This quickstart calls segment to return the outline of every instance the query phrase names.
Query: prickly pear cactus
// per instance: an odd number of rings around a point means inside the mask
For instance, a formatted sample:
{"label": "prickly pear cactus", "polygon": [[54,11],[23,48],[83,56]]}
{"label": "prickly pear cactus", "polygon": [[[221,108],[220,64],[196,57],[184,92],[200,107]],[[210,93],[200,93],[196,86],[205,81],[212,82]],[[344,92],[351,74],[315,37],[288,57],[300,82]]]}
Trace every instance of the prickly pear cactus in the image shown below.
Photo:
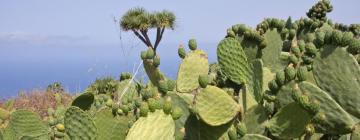
{"label": "prickly pear cactus", "polygon": [[308,82],[303,82],[299,84],[299,87],[302,92],[307,94],[310,98],[319,102],[320,107],[319,114],[313,119],[318,120],[319,120],[315,125],[316,131],[319,132],[326,134],[343,134],[350,133],[353,125],[354,125],[354,122],[350,115],[334,100],[332,99],[330,95],[316,86]]}
{"label": "prickly pear cactus", "polygon": [[303,135],[304,134],[306,125],[309,123],[313,116],[313,115],[309,113],[299,105],[296,103],[290,103],[284,107],[279,110],[269,121],[267,125],[268,128],[271,134],[272,135],[278,138],[283,139],[290,139],[297,138]]}
{"label": "prickly pear cactus", "polygon": [[208,71],[209,71],[209,67],[207,55],[204,51],[200,50],[196,50],[191,52],[183,59],[178,72],[176,87],[178,92],[184,93],[188,93],[199,87],[198,77],[201,75],[207,75]]}
{"label": "prickly pear cactus", "polygon": [[272,72],[277,72],[278,70],[282,70],[286,64],[286,60],[285,62],[281,57],[283,42],[280,35],[276,29],[272,29],[274,30],[268,30],[264,35],[264,37],[267,43],[267,47],[262,50],[262,59],[264,63],[264,67],[265,66],[271,69]]}
{"label": "prickly pear cactus", "polygon": [[94,101],[94,95],[90,93],[86,93],[82,94],[75,98],[72,103],[72,106],[76,106],[82,109],[83,110],[89,110]]}
{"label": "prickly pear cactus", "polygon": [[95,124],[93,120],[89,114],[78,107],[72,106],[68,108],[65,114],[65,118],[64,118],[66,134],[71,138],[69,139],[78,140],[95,140],[97,136],[97,129]]}
{"label": "prickly pear cactus", "polygon": [[20,139],[23,137],[37,137],[45,139],[49,139],[48,132],[48,127],[42,121],[40,117],[40,116],[33,112],[26,110],[17,110],[11,114],[10,119],[9,128],[12,128],[13,134],[15,134],[14,137],[16,139]]}
{"label": "prickly pear cactus", "polygon": [[[127,128],[127,124],[121,124],[120,121],[120,119],[118,119],[116,115],[114,115],[112,110],[108,108],[105,108],[99,111],[98,111],[94,117],[94,121],[98,131],[97,132],[97,140],[111,140],[115,137],[117,137],[119,139],[125,139]],[[131,119],[123,119],[122,121],[128,122]],[[126,116],[122,116],[120,117],[127,118]]]}
{"label": "prickly pear cactus", "polygon": [[356,59],[347,52],[345,48],[337,47],[333,45],[327,45],[318,57],[314,61],[313,70],[315,79],[319,86],[321,88],[329,93],[339,104],[342,107],[348,112],[355,117],[359,119],[360,117],[360,98],[359,94],[360,88],[360,68],[358,63],[357,65]]}
{"label": "prickly pear cactus", "polygon": [[166,114],[161,110],[158,110],[152,113],[149,113],[147,117],[142,117],[137,120],[130,129],[126,137],[126,140],[144,140],[142,139],[157,140],[163,139],[170,140],[175,140],[175,123],[171,116]]}
{"label": "prickly pear cactus", "polygon": [[232,120],[240,111],[240,107],[234,100],[234,99],[221,89],[213,86],[208,86],[207,88],[203,89],[200,93],[196,95],[195,100],[195,109],[203,121],[212,126],[218,126],[226,123]]}
{"label": "prickly pear cactus", "polygon": [[233,38],[224,38],[218,45],[217,52],[219,64],[225,75],[227,77],[232,81],[238,84],[242,84],[247,83],[249,79],[250,67],[245,53],[243,50],[239,41]]}

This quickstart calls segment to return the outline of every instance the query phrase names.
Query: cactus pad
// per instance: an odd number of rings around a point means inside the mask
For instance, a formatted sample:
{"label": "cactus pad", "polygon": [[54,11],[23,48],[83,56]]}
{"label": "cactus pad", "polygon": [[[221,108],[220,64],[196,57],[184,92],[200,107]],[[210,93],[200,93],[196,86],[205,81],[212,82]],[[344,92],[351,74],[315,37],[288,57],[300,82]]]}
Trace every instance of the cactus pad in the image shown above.
{"label": "cactus pad", "polygon": [[[119,129],[118,125],[121,125],[117,118],[113,114],[111,109],[108,109],[106,108],[101,110],[95,114],[94,121],[96,125],[98,131],[97,132],[97,139],[100,140],[112,140],[112,139],[116,134],[116,137],[120,138],[125,139],[125,134],[127,130],[127,124],[124,128],[120,129]],[[128,120],[122,120],[125,122],[130,121]],[[120,116],[123,117],[127,117],[125,116]]]}
{"label": "cactus pad", "polygon": [[244,135],[241,139],[240,137],[240,140],[271,140],[271,139],[262,135],[254,134],[248,134]]}
{"label": "cactus pad", "polygon": [[94,101],[94,95],[90,93],[86,93],[82,94],[75,98],[72,103],[72,106],[76,106],[82,109],[83,110],[89,110]]}
{"label": "cactus pad", "polygon": [[271,134],[276,137],[282,139],[290,139],[297,138],[303,135],[306,126],[310,121],[313,116],[311,115],[299,105],[296,103],[291,103],[280,109],[268,123],[268,127]]}
{"label": "cactus pad", "polygon": [[147,117],[142,117],[137,120],[130,129],[126,137],[126,140],[145,140],[143,139],[152,140],[173,140],[176,138],[174,137],[175,131],[175,123],[171,116],[172,115],[167,115],[162,112],[164,111],[158,110],[152,113],[149,113]]}
{"label": "cactus pad", "polygon": [[185,129],[186,132],[184,133],[186,134],[185,138],[191,140],[227,140],[227,133],[226,133],[230,128],[232,126],[232,122],[218,126],[211,126],[200,120],[199,121],[195,115],[190,115],[188,119],[186,120]]}
{"label": "cactus pad", "polygon": [[[123,101],[124,100],[128,100],[126,99],[132,98],[130,99],[134,98],[135,95],[136,97],[136,88],[134,84],[130,84],[129,86],[130,79],[125,80],[121,81],[118,85],[117,92],[118,100],[120,100],[121,94],[125,94],[122,97],[122,103]],[[123,93],[125,89],[127,90],[125,91],[127,92]]]}
{"label": "cactus pad", "polygon": [[247,57],[239,41],[233,38],[224,38],[218,45],[217,51],[218,59],[221,68],[225,76],[235,83],[240,84],[247,83],[249,79],[248,78],[250,74],[250,67],[248,62]]}
{"label": "cactus pad", "polygon": [[42,121],[40,117],[40,116],[33,112],[26,110],[18,110],[14,112],[13,112],[10,117],[10,122],[9,124],[13,131],[17,140],[25,136],[30,137],[41,137],[45,135],[47,135],[48,127]]}
{"label": "cactus pad", "polygon": [[347,112],[356,117],[360,119],[360,84],[360,69],[359,65],[354,57],[350,54],[346,52],[345,48],[342,48],[331,45],[327,45],[321,53],[321,55],[314,60],[313,71],[315,79],[320,88],[324,90],[338,102],[340,106],[344,108]]}
{"label": "cactus pad", "polygon": [[203,89],[200,93],[196,95],[195,102],[195,108],[198,112],[201,119],[208,124],[212,126],[218,126],[226,123],[230,121],[239,113],[240,109],[240,108],[230,95],[229,96],[226,92],[219,88],[212,86],[207,86],[207,88]]}
{"label": "cactus pad", "polygon": [[176,87],[178,92],[185,93],[190,92],[195,89],[199,87],[198,77],[201,75],[207,75],[209,68],[208,59],[207,55],[204,51],[200,50],[197,50],[190,52],[183,60],[180,66],[177,77],[177,85]]}
{"label": "cactus pad", "polygon": [[[325,116],[325,120],[315,125],[316,130],[321,133],[328,134],[345,134],[351,132],[351,128],[354,123],[354,122],[349,114],[342,109],[331,97],[331,96],[327,94],[327,93],[316,86],[308,82],[303,82],[299,84],[300,89],[303,93],[307,93],[312,100],[317,100],[315,101],[319,102],[320,108],[319,112],[324,114],[323,115]],[[314,118],[319,120],[321,120],[318,118]]]}
{"label": "cactus pad", "polygon": [[[263,93],[264,91],[263,87],[264,81],[263,82],[264,78],[262,77],[266,76],[263,74],[265,74],[263,68],[263,63],[261,59],[257,59],[253,60],[251,65],[252,71],[252,83],[253,91],[252,89],[255,98],[257,102],[261,102],[262,100]],[[249,84],[251,84],[250,82]]]}
{"label": "cactus pad", "polygon": [[247,132],[253,134],[263,134],[265,131],[265,124],[268,118],[268,116],[264,107],[260,105],[257,105],[252,107],[247,110],[246,110],[244,119],[244,123],[247,127]]}
{"label": "cactus pad", "polygon": [[94,122],[90,116],[90,115],[85,112],[79,108],[74,106],[70,106],[72,107],[68,108],[65,114],[64,122],[65,124],[65,130],[69,137],[74,140],[95,140],[97,135],[97,129]]}
{"label": "cactus pad", "polygon": [[283,69],[286,64],[286,61],[284,61],[280,58],[282,50],[283,42],[280,35],[275,28],[272,30],[268,30],[264,35],[264,37],[267,42],[268,43],[266,48],[262,49],[262,59],[264,63],[264,67],[265,66],[271,69],[272,72],[276,72]]}

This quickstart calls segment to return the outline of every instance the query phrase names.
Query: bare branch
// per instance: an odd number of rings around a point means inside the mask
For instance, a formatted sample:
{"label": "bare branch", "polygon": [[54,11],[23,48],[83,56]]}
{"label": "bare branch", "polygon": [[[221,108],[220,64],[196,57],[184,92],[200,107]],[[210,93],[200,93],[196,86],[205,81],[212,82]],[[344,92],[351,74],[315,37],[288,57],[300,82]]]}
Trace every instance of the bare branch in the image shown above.
{"label": "bare branch", "polygon": [[143,36],[144,36],[147,43],[148,47],[151,46],[153,48],[152,44],[148,36],[147,31],[149,30],[142,30],[140,31]]}
{"label": "bare branch", "polygon": [[158,44],[155,44],[154,48],[155,52],[161,40],[165,30],[165,27],[162,27],[159,39]]}
{"label": "bare branch", "polygon": [[148,46],[147,42],[146,41],[143,36],[140,35],[139,32],[134,29],[132,29],[132,30],[137,37],[146,45]]}

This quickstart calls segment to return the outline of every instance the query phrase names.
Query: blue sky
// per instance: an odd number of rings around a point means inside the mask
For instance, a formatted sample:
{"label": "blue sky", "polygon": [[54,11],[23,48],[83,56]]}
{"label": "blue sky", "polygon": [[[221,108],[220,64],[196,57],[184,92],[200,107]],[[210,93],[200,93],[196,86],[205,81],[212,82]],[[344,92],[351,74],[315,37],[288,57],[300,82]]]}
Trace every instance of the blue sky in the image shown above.
{"label": "blue sky", "polygon": [[[121,71],[132,71],[135,63],[139,62],[139,51],[145,48],[135,36],[131,33],[120,31],[118,25],[114,23],[114,16],[117,21],[128,9],[135,7],[143,7],[149,11],[166,9],[175,13],[177,17],[176,29],[172,31],[166,31],[159,48],[162,61],[160,67],[168,75],[175,77],[180,60],[177,56],[177,45],[186,43],[189,38],[196,38],[200,48],[205,49],[209,54],[211,62],[216,60],[215,52],[217,43],[224,37],[226,29],[234,24],[243,23],[254,27],[266,17],[273,17],[285,19],[289,16],[297,19],[305,15],[309,8],[317,2],[314,0],[205,0],[116,0],[0,0],[0,94],[11,95],[22,89],[29,89],[37,87],[43,87],[52,82],[59,81],[72,91],[76,88],[82,89],[98,77],[106,75],[118,76]],[[360,0],[333,0],[334,11],[327,16],[335,21],[347,24],[354,23],[360,23]]]}
{"label": "blue sky", "polygon": [[[19,39],[36,41],[43,39],[51,41],[67,40],[71,42],[78,40],[91,42],[104,43],[118,43],[119,31],[118,26],[114,24],[113,17],[119,18],[122,15],[130,8],[140,6],[150,10],[148,11],[167,9],[174,12],[177,16],[177,30],[166,33],[163,43],[179,43],[186,42],[187,39],[195,37],[200,42],[218,42],[224,34],[226,28],[233,24],[239,23],[243,23],[254,26],[258,23],[265,17],[287,18],[290,14],[295,19],[305,15],[305,12],[317,1],[313,0],[220,0],[198,0],[194,1],[176,0],[171,1],[167,0],[107,0],[103,1],[97,0],[28,0],[24,1],[16,0],[0,0],[0,37],[4,38],[8,35],[17,36]],[[336,21],[346,23],[360,23],[360,8],[356,7],[360,5],[360,1],[356,0],[333,0],[334,10],[329,16]],[[133,39],[131,33],[121,33],[124,40],[129,36],[129,40]]]}

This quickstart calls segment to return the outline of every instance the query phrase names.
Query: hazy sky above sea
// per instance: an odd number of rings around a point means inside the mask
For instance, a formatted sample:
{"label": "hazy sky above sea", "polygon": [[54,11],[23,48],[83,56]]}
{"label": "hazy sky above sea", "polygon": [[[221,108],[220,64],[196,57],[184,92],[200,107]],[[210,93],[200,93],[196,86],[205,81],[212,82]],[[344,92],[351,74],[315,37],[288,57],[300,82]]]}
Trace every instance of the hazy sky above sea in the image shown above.
{"label": "hazy sky above sea", "polygon": [[[234,24],[243,23],[254,27],[266,17],[272,17],[285,19],[292,15],[293,20],[304,17],[309,8],[317,2],[316,0],[187,0],[0,0],[0,100],[2,95],[11,95],[22,89],[30,89],[34,87],[43,87],[52,82],[59,81],[71,90],[81,90],[98,77],[106,75],[118,76],[121,71],[132,71],[134,67],[139,61],[139,51],[146,49],[143,45],[131,32],[122,32],[116,22],[129,8],[143,7],[149,11],[159,11],[164,9],[174,12],[177,17],[176,29],[172,31],[166,31],[159,48],[162,63],[160,68],[172,77],[176,77],[176,71],[180,60],[177,56],[177,45],[186,44],[188,39],[196,38],[200,48],[204,49],[209,53],[210,61],[216,61],[216,45],[224,36],[227,28]],[[347,24],[354,23],[360,23],[360,0],[332,0],[334,11],[327,16],[334,21]]]}

